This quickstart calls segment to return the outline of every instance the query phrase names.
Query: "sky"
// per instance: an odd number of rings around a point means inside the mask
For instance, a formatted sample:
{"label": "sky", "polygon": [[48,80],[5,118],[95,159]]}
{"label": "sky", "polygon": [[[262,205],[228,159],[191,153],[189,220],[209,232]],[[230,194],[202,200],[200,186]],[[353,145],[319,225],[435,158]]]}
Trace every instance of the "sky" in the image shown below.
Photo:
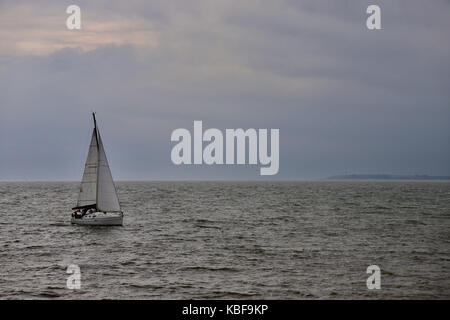
{"label": "sky", "polygon": [[[109,1],[18,1],[0,0],[0,180],[81,180],[92,128],[91,112],[95,110],[113,176],[116,180],[209,179],[317,179],[338,174],[413,174],[450,175],[450,1],[399,1],[271,0]],[[170,141],[171,133],[179,127],[193,131],[193,120],[202,120],[204,129],[263,128],[280,130],[280,172],[274,176],[260,176],[259,165],[173,165],[170,156],[174,143]],[[367,8],[371,3],[381,7],[381,30],[367,30]],[[66,7],[76,3],[81,9],[81,30],[68,30]]]}

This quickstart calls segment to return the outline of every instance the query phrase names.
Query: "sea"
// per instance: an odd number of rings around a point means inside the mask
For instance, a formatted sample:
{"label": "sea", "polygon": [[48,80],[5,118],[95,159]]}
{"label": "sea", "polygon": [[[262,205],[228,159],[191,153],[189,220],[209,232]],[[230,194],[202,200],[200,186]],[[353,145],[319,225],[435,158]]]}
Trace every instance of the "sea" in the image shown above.
{"label": "sea", "polygon": [[[0,182],[0,299],[324,299],[450,299],[450,183],[442,181],[330,181],[286,182],[180,181],[120,181],[116,183],[124,217],[124,225],[116,227],[79,226],[70,224],[71,210],[76,202],[80,182]],[[368,278],[374,275],[369,266],[379,267],[379,288],[368,287]],[[79,289],[73,288],[73,275],[70,265],[79,267]]]}

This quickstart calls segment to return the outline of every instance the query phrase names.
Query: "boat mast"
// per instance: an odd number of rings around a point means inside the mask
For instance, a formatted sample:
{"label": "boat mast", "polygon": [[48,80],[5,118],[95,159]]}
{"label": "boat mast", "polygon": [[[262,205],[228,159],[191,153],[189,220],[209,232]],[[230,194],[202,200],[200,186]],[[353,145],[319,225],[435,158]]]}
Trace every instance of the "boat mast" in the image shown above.
{"label": "boat mast", "polygon": [[93,115],[94,125],[94,129],[98,129],[97,128],[96,120],[95,113],[94,111],[92,114]]}
{"label": "boat mast", "polygon": [[98,130],[96,121],[95,112],[92,113],[94,122],[94,128],[95,136],[97,144],[97,168],[96,187],[96,201],[95,199],[96,204],[95,204],[97,211],[98,209],[98,204],[97,206],[98,198],[98,188],[99,184],[98,182],[99,176],[100,162],[99,155],[100,151],[99,147]]}

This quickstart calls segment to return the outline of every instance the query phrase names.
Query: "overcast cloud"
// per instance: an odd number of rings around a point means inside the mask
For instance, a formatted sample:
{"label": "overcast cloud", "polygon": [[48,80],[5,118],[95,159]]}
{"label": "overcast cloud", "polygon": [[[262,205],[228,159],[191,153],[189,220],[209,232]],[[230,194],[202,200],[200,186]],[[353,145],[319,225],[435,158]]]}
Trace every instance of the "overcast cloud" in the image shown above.
{"label": "overcast cloud", "polygon": [[[274,179],[309,179],[347,173],[380,173],[450,175],[450,1],[287,1],[59,1],[0,1],[0,180],[80,180],[92,128],[90,111],[96,111],[113,175],[116,179],[259,179],[259,166],[174,166],[170,159],[170,133],[177,128],[192,129],[194,120],[203,120],[203,128],[280,128],[280,172]],[[82,27],[81,31],[70,31],[65,28],[66,7],[74,3],[81,7]],[[382,11],[382,30],[368,31],[365,25],[368,4],[379,4]]]}

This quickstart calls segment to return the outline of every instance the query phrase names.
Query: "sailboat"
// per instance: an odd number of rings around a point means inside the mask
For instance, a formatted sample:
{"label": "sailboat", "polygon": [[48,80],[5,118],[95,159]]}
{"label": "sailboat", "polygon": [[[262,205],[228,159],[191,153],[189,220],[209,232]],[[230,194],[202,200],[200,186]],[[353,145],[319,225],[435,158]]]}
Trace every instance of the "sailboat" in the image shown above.
{"label": "sailboat", "polygon": [[71,221],[73,224],[86,225],[96,225],[119,226],[123,225],[123,213],[121,210],[119,201],[114,183],[109,166],[96,120],[95,113],[93,113],[94,127],[91,139],[89,150],[81,183],[77,204],[72,210],[76,210],[72,215]]}

